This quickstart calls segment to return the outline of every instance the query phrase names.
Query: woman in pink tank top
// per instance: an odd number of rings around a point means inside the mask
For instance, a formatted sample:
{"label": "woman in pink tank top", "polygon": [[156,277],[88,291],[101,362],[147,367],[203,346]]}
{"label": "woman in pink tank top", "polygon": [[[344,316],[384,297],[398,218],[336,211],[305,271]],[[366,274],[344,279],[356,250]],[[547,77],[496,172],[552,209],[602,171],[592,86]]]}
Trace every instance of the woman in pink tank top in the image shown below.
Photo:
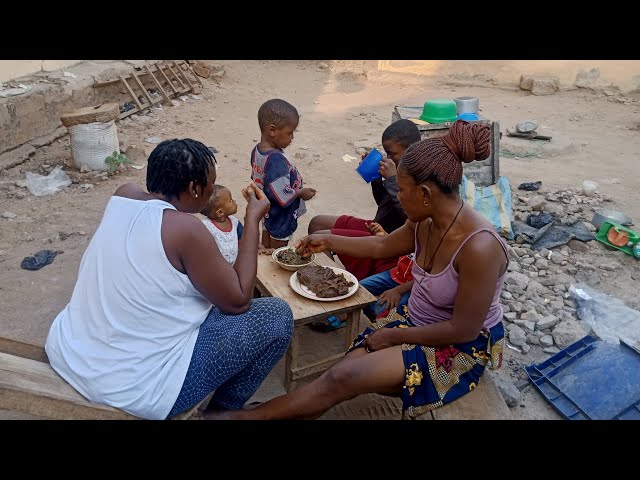
{"label": "woman in pink tank top", "polygon": [[453,401],[476,387],[487,365],[495,369],[501,365],[504,338],[500,295],[508,263],[505,245],[487,220],[461,201],[459,191],[462,175],[462,163],[486,159],[490,153],[490,128],[457,120],[443,137],[422,140],[410,146],[401,159],[397,174],[398,198],[409,219],[404,226],[386,236],[351,238],[332,235],[310,235],[299,242],[297,248],[300,253],[334,251],[356,257],[381,258],[396,257],[416,251],[412,273],[415,279],[406,317],[393,312],[362,332],[355,340],[344,358],[313,382],[251,410],[224,412],[225,417],[258,419],[315,418],[342,401],[370,392],[401,396],[403,401],[403,418],[412,418]]}

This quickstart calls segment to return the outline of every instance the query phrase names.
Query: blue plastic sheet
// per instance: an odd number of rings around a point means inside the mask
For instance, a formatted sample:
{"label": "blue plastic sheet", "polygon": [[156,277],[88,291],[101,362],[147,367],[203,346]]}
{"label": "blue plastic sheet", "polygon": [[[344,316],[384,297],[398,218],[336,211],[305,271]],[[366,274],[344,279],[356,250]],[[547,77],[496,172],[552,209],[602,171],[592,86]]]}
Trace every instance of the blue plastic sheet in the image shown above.
{"label": "blue plastic sheet", "polygon": [[511,223],[512,213],[512,195],[508,177],[499,177],[498,181],[494,184],[489,186],[476,186],[473,182],[463,175],[460,191],[461,196],[463,200],[473,206],[474,209],[485,217],[493,226],[500,235],[510,240],[514,238],[514,234]]}

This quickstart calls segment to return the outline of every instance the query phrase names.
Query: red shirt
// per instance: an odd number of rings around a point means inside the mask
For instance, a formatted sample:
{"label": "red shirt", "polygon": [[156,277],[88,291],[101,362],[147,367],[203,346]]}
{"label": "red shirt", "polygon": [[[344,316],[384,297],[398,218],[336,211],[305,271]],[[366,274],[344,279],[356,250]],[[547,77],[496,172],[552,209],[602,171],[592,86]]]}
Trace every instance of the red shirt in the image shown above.
{"label": "red shirt", "polygon": [[411,273],[412,266],[414,262],[413,258],[413,254],[409,255],[406,255],[399,258],[397,266],[390,270],[390,275],[393,280],[399,284],[404,284],[414,279]]}

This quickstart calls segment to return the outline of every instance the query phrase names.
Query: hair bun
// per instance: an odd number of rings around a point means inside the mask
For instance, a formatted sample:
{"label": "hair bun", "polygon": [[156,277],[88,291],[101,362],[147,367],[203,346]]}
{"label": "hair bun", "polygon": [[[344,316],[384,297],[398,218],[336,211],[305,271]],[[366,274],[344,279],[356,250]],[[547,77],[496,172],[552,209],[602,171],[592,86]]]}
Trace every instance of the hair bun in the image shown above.
{"label": "hair bun", "polygon": [[490,143],[491,130],[487,125],[471,124],[462,120],[458,120],[452,125],[447,133],[442,138],[443,142],[460,162],[469,163],[475,160],[484,160],[488,158],[491,152]]}

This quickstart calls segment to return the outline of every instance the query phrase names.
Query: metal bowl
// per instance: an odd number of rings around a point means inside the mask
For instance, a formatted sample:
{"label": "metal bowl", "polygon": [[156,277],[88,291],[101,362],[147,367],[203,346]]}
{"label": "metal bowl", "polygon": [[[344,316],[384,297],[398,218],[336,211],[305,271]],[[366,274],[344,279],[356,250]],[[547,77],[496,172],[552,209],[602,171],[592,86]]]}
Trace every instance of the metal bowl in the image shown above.
{"label": "metal bowl", "polygon": [[286,264],[281,261],[276,256],[281,252],[289,249],[293,250],[293,247],[289,246],[284,246],[286,247],[281,247],[277,249],[272,252],[272,257],[273,261],[279,265],[279,266],[285,270],[294,272],[312,263],[316,259],[316,254],[312,253],[309,259],[308,263],[303,264],[299,265],[292,265]]}
{"label": "metal bowl", "polygon": [[619,224],[624,226],[628,226],[633,224],[633,220],[628,216],[621,212],[610,209],[604,208],[594,208],[594,214],[591,223],[599,230],[604,222],[607,221],[613,223]]}
{"label": "metal bowl", "polygon": [[479,98],[470,96],[462,96],[454,99],[457,109],[457,114],[470,113],[477,114],[479,110]]}

